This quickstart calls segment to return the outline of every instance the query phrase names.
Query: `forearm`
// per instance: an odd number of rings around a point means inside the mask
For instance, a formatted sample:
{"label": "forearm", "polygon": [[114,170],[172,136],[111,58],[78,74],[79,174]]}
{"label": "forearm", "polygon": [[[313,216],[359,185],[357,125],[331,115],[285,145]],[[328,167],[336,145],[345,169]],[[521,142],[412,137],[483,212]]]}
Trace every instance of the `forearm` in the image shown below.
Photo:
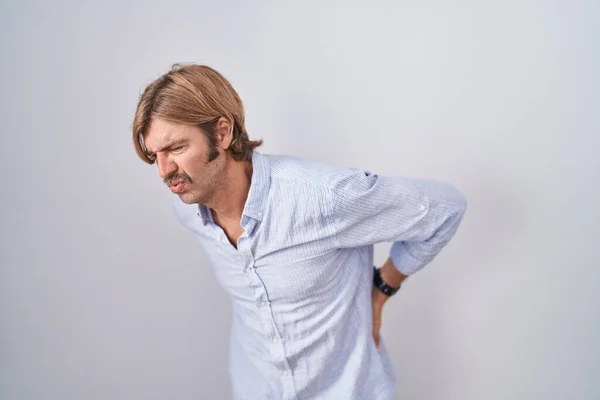
{"label": "forearm", "polygon": [[385,283],[389,286],[394,287],[399,287],[402,283],[408,276],[402,273],[394,266],[393,261],[391,257],[389,257],[380,270],[381,277]]}

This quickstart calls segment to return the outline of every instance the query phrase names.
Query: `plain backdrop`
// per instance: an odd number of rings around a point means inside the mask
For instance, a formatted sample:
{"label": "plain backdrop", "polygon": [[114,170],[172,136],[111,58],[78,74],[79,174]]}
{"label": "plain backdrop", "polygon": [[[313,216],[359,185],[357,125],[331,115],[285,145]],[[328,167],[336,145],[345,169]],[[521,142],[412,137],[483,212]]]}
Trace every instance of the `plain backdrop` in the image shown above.
{"label": "plain backdrop", "polygon": [[[143,88],[177,62],[208,64],[226,75],[244,100],[250,137],[265,139],[260,151],[367,169],[379,174],[439,179],[451,182],[467,196],[470,208],[455,238],[433,263],[413,276],[384,308],[383,333],[398,373],[398,398],[424,400],[600,399],[600,263],[598,253],[600,233],[600,4],[596,1],[327,1],[277,2],[255,1],[39,2],[11,0],[0,4],[0,208],[0,400],[91,400],[226,399],[230,397],[227,367],[230,302],[218,285],[197,240],[178,224],[171,210],[170,193],[152,167],[140,162],[133,149],[130,129],[137,100]],[[376,262],[385,261],[390,244],[376,245]]]}

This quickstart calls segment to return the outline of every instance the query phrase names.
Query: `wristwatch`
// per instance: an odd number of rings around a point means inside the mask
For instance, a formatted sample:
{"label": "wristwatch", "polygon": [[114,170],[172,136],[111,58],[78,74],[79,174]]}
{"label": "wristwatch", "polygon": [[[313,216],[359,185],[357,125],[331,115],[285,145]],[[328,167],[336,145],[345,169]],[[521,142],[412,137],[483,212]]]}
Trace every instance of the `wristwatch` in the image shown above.
{"label": "wristwatch", "polygon": [[373,281],[374,285],[384,294],[389,297],[393,296],[400,288],[400,286],[399,286],[395,288],[390,286],[385,283],[381,277],[380,272],[381,271],[374,266],[374,270]]}

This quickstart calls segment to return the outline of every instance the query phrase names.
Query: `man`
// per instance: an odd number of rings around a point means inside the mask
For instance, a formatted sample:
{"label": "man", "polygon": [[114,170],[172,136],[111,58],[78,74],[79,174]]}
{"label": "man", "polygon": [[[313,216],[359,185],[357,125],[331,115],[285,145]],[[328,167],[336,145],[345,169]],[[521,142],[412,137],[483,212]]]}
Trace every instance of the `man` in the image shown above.
{"label": "man", "polygon": [[[157,164],[159,174],[174,194],[174,210],[181,223],[200,239],[219,282],[232,297],[233,317],[230,344],[230,373],[233,399],[282,399],[373,400],[393,398],[395,375],[387,350],[379,335],[383,305],[407,277],[429,263],[453,236],[465,212],[466,200],[450,185],[439,182],[380,176],[361,170],[305,161],[294,157],[262,154],[255,150],[263,142],[250,140],[245,127],[242,101],[227,80],[211,67],[197,65],[175,65],[172,70],[149,85],[141,95],[133,123],[133,138],[137,153],[145,162]],[[379,242],[394,242],[387,262],[378,270],[373,269],[373,245]]]}

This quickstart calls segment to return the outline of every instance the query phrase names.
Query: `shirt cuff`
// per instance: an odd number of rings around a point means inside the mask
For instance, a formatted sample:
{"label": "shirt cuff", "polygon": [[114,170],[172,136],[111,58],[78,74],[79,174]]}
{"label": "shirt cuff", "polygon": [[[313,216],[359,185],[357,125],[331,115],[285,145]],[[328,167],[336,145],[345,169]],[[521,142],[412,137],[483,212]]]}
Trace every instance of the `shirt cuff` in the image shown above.
{"label": "shirt cuff", "polygon": [[404,242],[394,242],[391,249],[390,254],[394,265],[398,271],[407,276],[413,274],[426,265],[427,263],[414,257],[409,253]]}

